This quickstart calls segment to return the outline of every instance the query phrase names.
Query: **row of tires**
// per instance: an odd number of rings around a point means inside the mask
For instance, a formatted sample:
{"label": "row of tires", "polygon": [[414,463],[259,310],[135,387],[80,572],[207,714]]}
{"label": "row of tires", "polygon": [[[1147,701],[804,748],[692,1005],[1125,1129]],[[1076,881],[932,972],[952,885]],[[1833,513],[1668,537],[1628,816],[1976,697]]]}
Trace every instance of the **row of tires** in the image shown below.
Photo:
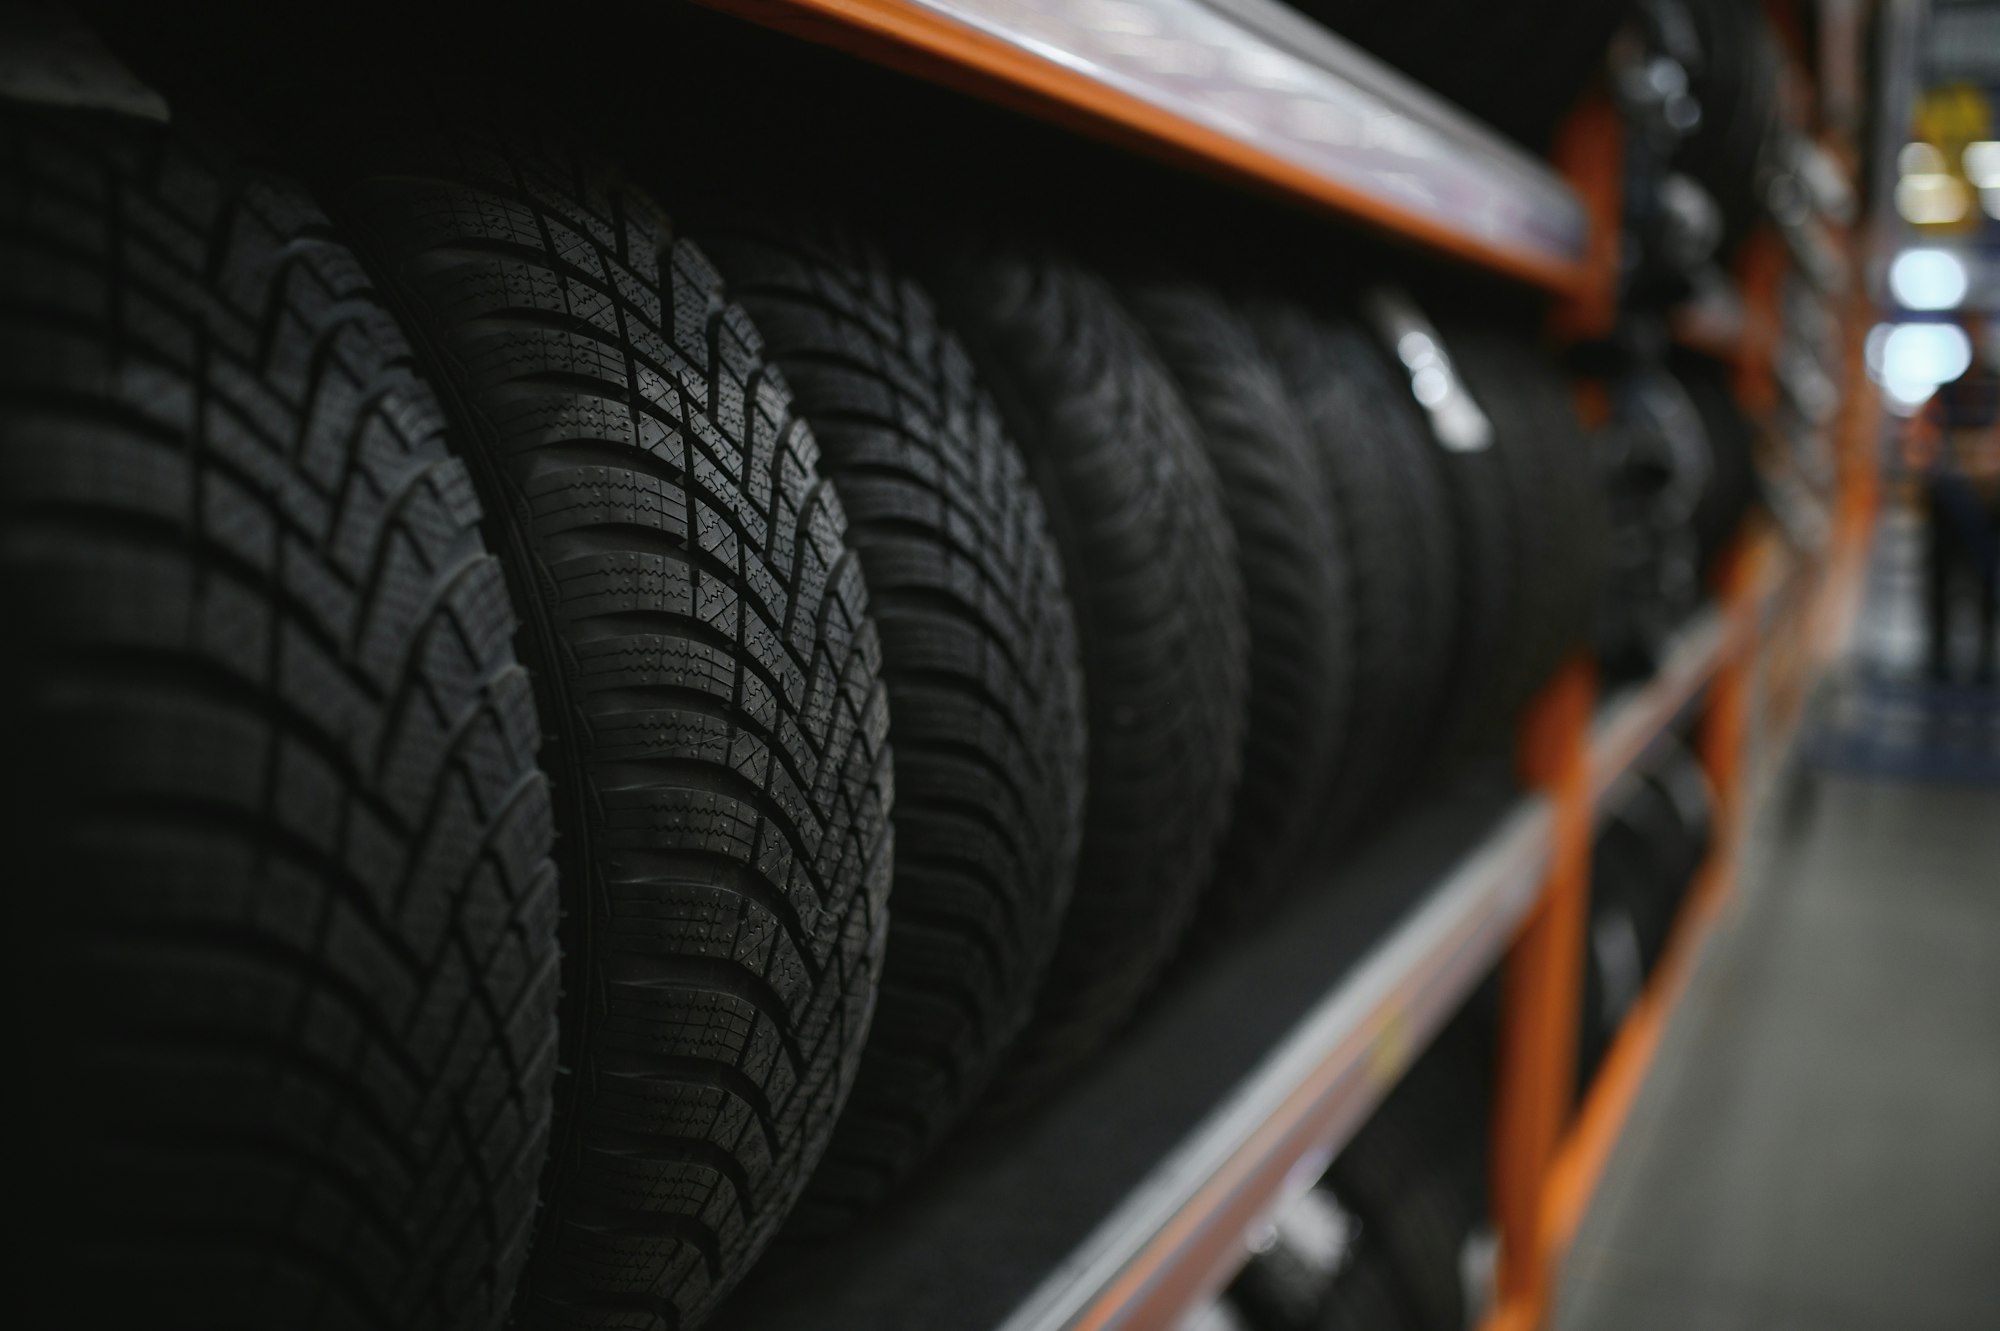
{"label": "row of tires", "polygon": [[269,167],[178,126],[11,102],[0,115],[0,421],[0,731],[24,788],[6,808],[24,891],[9,967],[36,1128],[15,1160],[43,1226],[34,1264],[51,1291],[114,1285],[106,1319],[220,1327],[691,1327],[777,1237],[806,1242],[872,1207],[966,1121],[1028,1111],[1126,1023],[1198,920],[1207,939],[1269,914],[1302,858],[1350,843],[1459,753],[1506,744],[1521,703],[1594,630],[1609,537],[1605,492],[1560,378],[1518,327],[1467,314],[1430,323],[1392,293],[1310,292],[1135,262],[1094,268],[1017,236],[927,235],[696,201],[688,231],[654,203],[647,176],[567,146],[466,125],[412,103],[376,131],[349,124]]}
{"label": "row of tires", "polygon": [[1678,631],[1704,602],[1735,536],[1763,496],[1758,428],[1736,400],[1726,366],[1699,354],[1677,352],[1667,357],[1635,357],[1611,382],[1611,422],[1601,434],[1600,460],[1610,504],[1612,535],[1606,601],[1597,622],[1596,647],[1605,678],[1616,683],[1645,678],[1664,660]]}
{"label": "row of tires", "polygon": [[[1773,489],[1786,494],[1794,468],[1738,402],[1734,366],[1669,344],[1666,321],[1674,306],[1721,278],[1719,270],[1756,227],[1775,217],[1809,164],[1782,118],[1783,47],[1761,7],[1728,0],[1637,0],[1616,4],[1543,3],[1535,23],[1513,10],[1441,0],[1392,8],[1325,0],[1296,0],[1297,6],[1531,146],[1544,147],[1589,88],[1605,86],[1624,130],[1619,318],[1600,344],[1579,348],[1579,363],[1604,388],[1605,424],[1594,439],[1610,523],[1605,592],[1592,639],[1603,676],[1616,684],[1651,675],[1714,584],[1745,518]],[[1180,1331],[1462,1331],[1492,1309],[1495,1245],[1489,1187],[1498,1023],[1497,983],[1479,989],[1315,1185],[1254,1241],[1249,1261],[1222,1296],[1192,1317]],[[1712,794],[1700,763],[1679,740],[1667,739],[1608,794],[1594,843],[1578,1012],[1575,1097],[1580,1102],[1661,959],[1684,901],[1714,842]],[[1787,305],[1787,346],[1811,321]]]}
{"label": "row of tires", "polygon": [[[1490,978],[1418,1061],[1310,1191],[1293,1201],[1254,1242],[1248,1262],[1223,1295],[1190,1318],[1179,1331],[1462,1331],[1492,1310],[1496,1250],[1489,1183],[1499,986]],[[1664,953],[1676,916],[1713,843],[1713,800],[1701,765],[1689,750],[1670,737],[1610,792],[1594,843],[1578,1034],[1577,1097],[1581,1098]]]}
{"label": "row of tires", "polygon": [[1699,296],[1729,306],[1734,287],[1722,270],[1755,227],[1777,225],[1778,203],[1802,169],[1789,153],[1799,133],[1787,127],[1781,112],[1786,74],[1781,42],[1762,8],[1729,0],[1634,0],[1624,34],[1606,64],[1611,102],[1622,124],[1622,250],[1617,317],[1589,350],[1606,387],[1611,422],[1605,459],[1614,517],[1611,595],[1599,623],[1598,650],[1607,678],[1624,681],[1649,674],[1714,583],[1733,534],[1753,507],[1786,484],[1786,469],[1770,445],[1768,429],[1745,414],[1735,389],[1749,366],[1672,346],[1670,330],[1676,310]]}

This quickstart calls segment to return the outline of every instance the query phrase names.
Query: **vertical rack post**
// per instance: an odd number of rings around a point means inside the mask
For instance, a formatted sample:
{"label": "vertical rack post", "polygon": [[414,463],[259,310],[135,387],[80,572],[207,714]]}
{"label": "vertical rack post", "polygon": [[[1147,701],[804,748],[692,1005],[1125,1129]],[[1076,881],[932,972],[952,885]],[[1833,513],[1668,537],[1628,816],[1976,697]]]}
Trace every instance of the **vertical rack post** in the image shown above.
{"label": "vertical rack post", "polygon": [[1579,283],[1553,311],[1552,330],[1560,341],[1588,341],[1609,337],[1617,326],[1623,208],[1624,125],[1607,94],[1595,93],[1588,96],[1563,122],[1552,150],[1552,161],[1582,199],[1589,219],[1589,240]]}
{"label": "vertical rack post", "polygon": [[1707,895],[1724,896],[1731,888],[1738,855],[1743,809],[1743,763],[1753,684],[1763,626],[1755,620],[1763,611],[1757,592],[1760,582],[1756,547],[1748,538],[1739,538],[1725,555],[1718,579],[1719,598],[1729,619],[1728,650],[1712,681],[1696,737],[1697,754],[1708,776],[1715,800],[1715,834],[1710,854],[1711,876]]}
{"label": "vertical rack post", "polygon": [[1494,1139],[1495,1216],[1500,1237],[1498,1302],[1509,1325],[1535,1326],[1548,1297],[1549,1257],[1540,1222],[1544,1184],[1572,1110],[1584,939],[1588,908],[1591,814],[1588,736],[1596,689],[1594,664],[1581,656],[1566,664],[1530,707],[1522,735],[1520,763],[1524,778],[1554,802],[1553,843],[1548,873],[1539,900],[1523,924],[1505,960]]}
{"label": "vertical rack post", "polygon": [[1769,222],[1759,226],[1745,239],[1735,265],[1735,278],[1745,308],[1744,333],[1739,342],[1733,368],[1738,401],[1753,417],[1767,420],[1777,404],[1776,357],[1782,326],[1781,286],[1787,262],[1783,242]]}

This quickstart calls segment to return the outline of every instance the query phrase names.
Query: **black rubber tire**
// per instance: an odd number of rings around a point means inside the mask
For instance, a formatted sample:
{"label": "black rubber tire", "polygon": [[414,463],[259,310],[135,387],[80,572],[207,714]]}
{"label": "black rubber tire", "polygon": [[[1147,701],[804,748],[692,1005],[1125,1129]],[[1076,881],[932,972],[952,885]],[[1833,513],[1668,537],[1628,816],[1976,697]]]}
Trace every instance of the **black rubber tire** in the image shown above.
{"label": "black rubber tire", "polygon": [[1335,1163],[1325,1184],[1360,1221],[1363,1234],[1372,1235],[1390,1261],[1396,1302],[1408,1311],[1410,1325],[1420,1331],[1461,1331],[1467,1323],[1460,1265],[1463,1246],[1477,1220],[1454,1185],[1452,1166],[1434,1159],[1439,1143],[1427,1141],[1400,1114],[1377,1112]]}
{"label": "black rubber tire", "polygon": [[825,1147],[860,1058],[883,953],[891,859],[888,716],[877,640],[839,502],[817,469],[817,449],[744,311],[727,301],[711,265],[650,202],[592,160],[466,133],[415,132],[349,147],[339,215],[398,303],[453,412],[528,627],[521,649],[536,673],[554,783],[566,906],[564,1052],[545,1209],[517,1301],[516,1320],[527,1328],[677,1328],[697,1323],[747,1267],[784,1219]]}
{"label": "black rubber tire", "polygon": [[1711,479],[1698,504],[1694,517],[1702,575],[1705,585],[1757,499],[1758,483],[1755,459],[1756,426],[1739,404],[1729,383],[1729,372],[1722,364],[1692,352],[1682,352],[1671,358],[1671,370],[1701,418],[1711,463]]}
{"label": "black rubber tire", "polygon": [[1586,958],[1584,999],[1578,1061],[1578,1095],[1582,1093],[1607,1052],[1618,1022],[1642,983],[1656,970],[1693,879],[1707,856],[1712,832],[1707,782],[1693,754],[1674,747],[1613,788],[1611,807],[1593,845],[1590,954]]}
{"label": "black rubber tire", "polygon": [[1486,322],[1445,320],[1442,329],[1449,352],[1467,388],[1494,426],[1494,458],[1505,481],[1517,559],[1514,617],[1501,694],[1503,715],[1509,722],[1568,655],[1585,647],[1604,591],[1609,518],[1591,442],[1573,408],[1560,369],[1537,350],[1534,332]]}
{"label": "black rubber tire", "polygon": [[1713,788],[1705,771],[1692,751],[1677,749],[1647,772],[1647,781],[1655,787],[1674,817],[1673,875],[1686,888],[1703,866],[1713,847],[1715,833]]}
{"label": "black rubber tire", "polygon": [[531,687],[509,644],[513,618],[464,467],[447,453],[443,415],[360,267],[296,186],[244,172],[191,135],[131,119],[9,107],[0,113],[0,718],[0,741],[20,780],[4,821],[18,916],[6,931],[11,1014],[26,1067],[7,1171],[34,1224],[17,1250],[21,1306],[68,1306],[66,1325],[228,1328],[497,1328],[527,1250],[557,1057],[557,892]]}
{"label": "black rubber tire", "polygon": [[1179,279],[1149,278],[1124,282],[1121,292],[1167,366],[1197,422],[1220,483],[1236,543],[1246,596],[1250,690],[1242,779],[1204,910],[1221,925],[1261,916],[1282,896],[1335,773],[1351,703],[1354,625],[1337,519],[1322,481],[1310,430],[1242,314],[1211,288]]}
{"label": "black rubber tire", "polygon": [[1351,834],[1365,814],[1381,811],[1407,788],[1443,735],[1435,715],[1454,653],[1471,645],[1453,624],[1462,581],[1454,564],[1456,539],[1433,445],[1411,399],[1369,335],[1347,318],[1321,319],[1288,301],[1257,295],[1244,306],[1259,342],[1314,436],[1315,454],[1342,540],[1341,558],[1350,578],[1355,650],[1344,746],[1326,799],[1318,845],[1323,850]]}
{"label": "black rubber tire", "polygon": [[1366,1233],[1356,1242],[1346,1265],[1310,1331],[1408,1331],[1416,1325],[1399,1292],[1397,1274],[1383,1245]]}
{"label": "black rubber tire", "polygon": [[1635,900],[1636,885],[1629,881],[1630,868],[1609,860],[1594,859],[1579,1018],[1575,1098],[1580,1101],[1600,1068],[1616,1032],[1639,995],[1645,978],[1644,950]]}
{"label": "black rubber tire", "polygon": [[1625,896],[1637,931],[1643,971],[1649,976],[1658,963],[1670,933],[1676,907],[1684,886],[1677,869],[1679,820],[1675,807],[1655,783],[1636,775],[1615,790],[1617,798],[1597,838],[1593,856],[1593,878],[1615,883]]}
{"label": "black rubber tire", "polygon": [[1361,1222],[1361,1233],[1379,1243],[1392,1261],[1413,1325],[1428,1331],[1460,1331],[1467,1323],[1461,1260],[1466,1242],[1488,1213],[1489,1129],[1491,1121],[1490,1026],[1481,1024],[1479,1012],[1467,1010],[1408,1071],[1331,1167],[1324,1182]]}
{"label": "black rubber tire", "polygon": [[[1677,438],[1655,417],[1644,415],[1644,399],[1636,378],[1621,388],[1623,418],[1598,432],[1597,448],[1609,519],[1605,587],[1595,634],[1600,670],[1612,682],[1647,676],[1654,670],[1677,630],[1700,600],[1698,540],[1687,519],[1693,508],[1685,471],[1690,461],[1707,469],[1707,446],[1701,438]],[[1699,430],[1690,407],[1688,426]]]}
{"label": "black rubber tire", "polygon": [[1690,91],[1701,107],[1701,118],[1676,150],[1674,164],[1706,187],[1716,200],[1724,220],[1723,257],[1729,256],[1765,211],[1760,175],[1767,149],[1778,133],[1781,119],[1780,94],[1784,81],[1781,45],[1768,16],[1759,7],[1732,0],[1690,0],[1686,7],[1704,58],[1690,73]]}
{"label": "black rubber tire", "polygon": [[876,1013],[853,1093],[790,1228],[800,1233],[832,1229],[908,1175],[985,1087],[1025,1021],[1052,954],[1073,883],[1085,788],[1082,665],[1057,549],[1041,497],[957,340],[940,327],[928,298],[872,248],[834,225],[784,227],[740,222],[700,237],[758,327],[821,447],[821,467],[841,499],[869,587],[891,709],[898,789],[889,941]]}
{"label": "black rubber tire", "polygon": [[1286,1205],[1272,1224],[1268,1244],[1260,1244],[1226,1290],[1230,1301],[1258,1331],[1307,1331],[1315,1324],[1349,1258],[1356,1222],[1327,1190],[1314,1188]]}
{"label": "black rubber tire", "polygon": [[1049,509],[1075,608],[1084,667],[1089,748],[1087,805],[1074,894],[1054,961],[994,1103],[1001,1114],[1033,1098],[1082,1062],[1129,1017],[1180,943],[1211,874],[1239,778],[1248,680],[1244,596],[1218,480],[1169,376],[1103,280],[1070,260],[1043,251],[975,242],[925,255],[922,268],[946,321],[958,331],[1024,454]]}
{"label": "black rubber tire", "polygon": [[1424,1331],[1461,1331],[1466,1323],[1466,1297],[1459,1266],[1464,1244],[1481,1218],[1476,1199],[1466,1191],[1466,1162],[1478,1154],[1480,1133],[1460,1132],[1451,1105],[1436,1102],[1436,1089],[1447,1083],[1445,1077],[1405,1077],[1334,1162],[1324,1183],[1360,1221],[1364,1235],[1373,1235],[1393,1264],[1398,1287],[1415,1325]]}

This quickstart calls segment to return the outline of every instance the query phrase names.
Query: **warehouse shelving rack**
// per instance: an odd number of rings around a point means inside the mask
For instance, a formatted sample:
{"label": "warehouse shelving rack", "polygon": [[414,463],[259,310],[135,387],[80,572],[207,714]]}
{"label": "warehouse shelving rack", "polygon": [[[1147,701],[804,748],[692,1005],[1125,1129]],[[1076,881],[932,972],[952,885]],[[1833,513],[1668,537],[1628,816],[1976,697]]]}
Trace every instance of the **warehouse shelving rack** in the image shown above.
{"label": "warehouse shelving rack", "polygon": [[[1171,1001],[1040,1124],[955,1153],[872,1231],[786,1263],[781,1277],[754,1278],[722,1323],[762,1331],[880,1331],[950,1325],[1016,1331],[1165,1331],[1220,1289],[1278,1209],[1312,1183],[1412,1060],[1497,965],[1502,973],[1501,1057],[1494,1138],[1498,1278],[1484,1331],[1527,1331],[1545,1320],[1553,1279],[1674,1004],[1730,894],[1747,806],[1742,755],[1751,726],[1782,730],[1798,709],[1798,681],[1771,687],[1758,663],[1771,640],[1808,639],[1807,661],[1826,652],[1853,597],[1874,502],[1865,442],[1874,417],[1857,391],[1841,425],[1848,465],[1831,547],[1815,556],[1792,551],[1768,528],[1747,533],[1725,561],[1713,600],[1647,684],[1601,699],[1589,660],[1572,660],[1528,710],[1517,749],[1518,781],[1476,782],[1363,855],[1337,905]],[[1585,104],[1558,140],[1552,165],[1530,157],[1438,98],[1272,0],[701,0],[713,7],[1113,143],[1334,214],[1419,248],[1554,292],[1557,335],[1600,336],[1616,315],[1620,126],[1607,101]],[[1592,834],[1608,792],[1678,721],[1698,714],[1697,749],[1717,796],[1717,836],[1657,969],[1577,1109],[1571,1105]],[[1675,340],[1732,364],[1743,403],[1758,412],[1771,403],[1784,245],[1770,234],[1749,245],[1730,288],[1674,321]],[[1192,1049],[1214,1050],[1232,1000],[1269,976],[1280,1025],[1239,1034],[1248,1054],[1203,1085],[1186,1085]],[[1284,983],[1304,958],[1309,992]],[[1342,954],[1336,937],[1372,939]]]}

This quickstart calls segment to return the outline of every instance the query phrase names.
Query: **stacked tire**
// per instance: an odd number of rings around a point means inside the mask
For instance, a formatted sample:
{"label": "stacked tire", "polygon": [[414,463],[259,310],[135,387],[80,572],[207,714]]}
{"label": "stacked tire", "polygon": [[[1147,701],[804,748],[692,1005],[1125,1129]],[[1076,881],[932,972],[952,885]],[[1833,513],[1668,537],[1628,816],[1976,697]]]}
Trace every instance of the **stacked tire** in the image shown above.
{"label": "stacked tire", "polygon": [[[76,1222],[47,1236],[52,1275],[105,1263],[82,1221],[133,1177],[154,1197],[105,1238],[159,1320],[223,1325],[686,1326],[701,1320],[787,1222],[803,1237],[879,1200],[989,1090],[1023,1101],[1071,1068],[1132,1012],[1190,920],[1230,809],[1244,707],[1243,599],[1218,485],[1185,408],[1104,283],[1054,256],[974,250],[930,259],[966,342],[902,270],[837,228],[717,228],[716,251],[772,335],[767,346],[712,264],[644,194],[588,155],[452,125],[350,138],[314,159],[333,226],[298,186],[237,167],[177,132],[75,113],[11,113],[9,508],[0,551],[25,648],[7,653],[9,739],[50,773],[16,829],[36,873],[83,879],[82,894],[39,893],[13,1011],[60,969],[96,997],[34,1038],[63,1073],[33,1105],[59,1160],[33,1193]],[[1092,355],[1086,377],[1041,345],[1051,319]],[[187,1224],[214,1239],[166,1251],[160,1238]],[[79,732],[108,763],[73,761]]]}
{"label": "stacked tire", "polygon": [[1631,773],[1612,791],[1593,846],[1590,908],[1578,1045],[1577,1094],[1581,1097],[1609,1050],[1611,1042],[1660,962],[1682,905],[1712,847],[1714,812],[1708,781],[1698,760],[1685,748],[1675,743]]}
{"label": "stacked tire", "polygon": [[466,465],[451,452],[448,420],[371,278],[300,188],[242,170],[203,142],[121,117],[4,107],[5,373],[0,585],[10,619],[2,728],[27,781],[7,813],[24,918],[10,935],[11,1014],[38,1073],[25,1102],[33,1146],[10,1162],[39,1218],[22,1271],[51,1301],[115,1278],[119,1317],[181,1326],[497,1326],[526,1256],[557,1065],[557,887],[536,711],[513,641],[515,620]]}
{"label": "stacked tire", "polygon": [[1452,1331],[1474,1323],[1486,1298],[1491,1244],[1487,1135],[1491,1103],[1494,1034],[1488,1005],[1476,1000],[1422,1056],[1312,1189],[1284,1208],[1222,1298],[1232,1317],[1251,1331]]}
{"label": "stacked tire", "polygon": [[1646,676],[1660,663],[1674,636],[1701,604],[1758,495],[1754,427],[1731,395],[1722,367],[1690,353],[1667,364],[1635,366],[1619,378],[1615,391],[1614,422],[1603,432],[1600,465],[1612,515],[1610,576],[1596,630],[1597,649],[1607,675],[1616,681]]}

